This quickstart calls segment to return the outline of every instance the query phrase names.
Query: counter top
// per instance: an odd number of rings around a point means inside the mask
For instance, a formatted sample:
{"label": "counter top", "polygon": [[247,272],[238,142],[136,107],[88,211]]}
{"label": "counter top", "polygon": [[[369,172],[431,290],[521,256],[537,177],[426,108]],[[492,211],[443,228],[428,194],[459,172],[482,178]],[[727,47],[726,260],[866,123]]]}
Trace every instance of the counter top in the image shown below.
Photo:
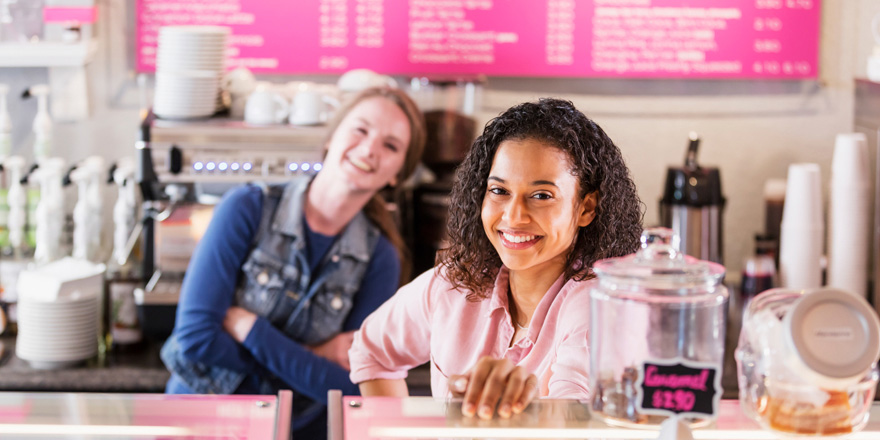
{"label": "counter top", "polygon": [[[41,370],[32,368],[28,363],[15,355],[15,336],[0,336],[0,391],[96,392],[133,393],[163,393],[170,374],[162,363],[159,357],[160,344],[156,343],[146,343],[137,349],[111,353],[91,359],[77,367],[54,370]],[[412,395],[421,396],[430,395],[430,370],[424,366],[411,370],[407,382]]]}
{"label": "counter top", "polygon": [[53,370],[41,370],[32,368],[27,362],[15,356],[15,336],[1,336],[0,341],[2,348],[0,355],[0,391],[61,391],[94,392],[157,393],[162,393],[170,375],[159,358],[159,345],[151,343],[147,343],[137,349],[133,349],[122,352],[112,352],[97,356],[76,367]]}

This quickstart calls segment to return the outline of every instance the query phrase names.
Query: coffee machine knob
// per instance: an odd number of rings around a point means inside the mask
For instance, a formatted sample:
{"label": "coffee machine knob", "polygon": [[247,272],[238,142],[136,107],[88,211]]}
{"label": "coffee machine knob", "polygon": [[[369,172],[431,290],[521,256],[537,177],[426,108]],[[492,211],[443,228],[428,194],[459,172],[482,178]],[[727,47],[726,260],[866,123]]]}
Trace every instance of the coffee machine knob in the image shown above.
{"label": "coffee machine knob", "polygon": [[169,171],[173,174],[179,174],[183,167],[183,156],[181,150],[174,144],[169,151]]}

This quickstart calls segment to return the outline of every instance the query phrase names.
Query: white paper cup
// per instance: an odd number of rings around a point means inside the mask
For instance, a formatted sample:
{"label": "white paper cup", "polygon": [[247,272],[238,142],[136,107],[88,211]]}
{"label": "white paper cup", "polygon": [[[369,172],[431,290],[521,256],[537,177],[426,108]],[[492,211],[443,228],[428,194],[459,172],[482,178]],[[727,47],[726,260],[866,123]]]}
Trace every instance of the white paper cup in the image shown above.
{"label": "white paper cup", "polygon": [[789,166],[785,203],[781,227],[780,260],[780,277],[782,286],[797,289],[821,287],[821,263],[823,245],[824,223],[822,213],[821,175],[819,165],[811,163],[800,163]]}
{"label": "white paper cup", "polygon": [[846,133],[837,135],[832,163],[832,169],[830,189],[828,251],[828,285],[852,292],[864,297],[867,295],[868,260],[870,237],[870,183],[867,146],[864,134],[858,133]]}

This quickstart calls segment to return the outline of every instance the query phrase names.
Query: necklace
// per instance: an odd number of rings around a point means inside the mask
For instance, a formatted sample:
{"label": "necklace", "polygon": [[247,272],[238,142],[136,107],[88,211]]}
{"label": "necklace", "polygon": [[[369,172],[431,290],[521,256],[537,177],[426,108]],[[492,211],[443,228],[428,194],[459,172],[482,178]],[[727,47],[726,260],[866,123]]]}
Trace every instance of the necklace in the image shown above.
{"label": "necklace", "polygon": [[[515,326],[521,330],[527,330],[529,326],[524,326],[520,324],[519,323],[513,316],[513,309],[511,306],[511,314],[510,312],[512,322],[516,325]],[[512,291],[509,285],[508,287],[508,299],[510,306],[511,304],[512,307],[513,303]]]}

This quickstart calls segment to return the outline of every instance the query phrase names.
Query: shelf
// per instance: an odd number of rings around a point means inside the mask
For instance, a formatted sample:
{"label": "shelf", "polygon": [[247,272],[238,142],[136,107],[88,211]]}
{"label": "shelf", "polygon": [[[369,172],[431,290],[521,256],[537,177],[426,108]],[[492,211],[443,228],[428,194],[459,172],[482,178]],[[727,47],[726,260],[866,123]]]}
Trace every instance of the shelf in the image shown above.
{"label": "shelf", "polygon": [[278,124],[263,126],[250,125],[244,122],[221,117],[189,121],[179,121],[156,119],[152,122],[151,135],[153,144],[173,144],[185,148],[196,147],[217,150],[249,151],[303,149],[320,151],[320,147],[327,135],[327,126],[295,126],[287,124]]}
{"label": "shelf", "polygon": [[0,43],[0,67],[77,67],[86,65],[94,58],[97,52],[97,43],[94,39],[87,42],[71,43],[41,42],[37,43]]}

